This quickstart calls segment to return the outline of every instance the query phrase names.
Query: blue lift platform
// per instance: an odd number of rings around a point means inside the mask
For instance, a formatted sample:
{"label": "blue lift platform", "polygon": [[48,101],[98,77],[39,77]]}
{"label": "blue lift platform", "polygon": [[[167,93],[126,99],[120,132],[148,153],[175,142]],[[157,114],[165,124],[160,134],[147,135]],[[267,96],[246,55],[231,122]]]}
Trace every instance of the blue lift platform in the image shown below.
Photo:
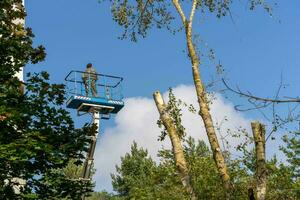
{"label": "blue lift platform", "polygon": [[[67,87],[68,99],[66,104],[67,108],[76,109],[79,115],[86,113],[91,113],[95,111],[95,108],[101,115],[104,120],[111,114],[115,114],[119,112],[124,106],[122,91],[122,86],[123,78],[119,77],[101,74],[92,74],[93,77],[98,79],[94,82],[89,78],[84,84],[83,78],[84,74],[92,75],[82,71],[71,71],[66,77],[65,79]],[[96,95],[94,95],[92,89],[96,90]]]}

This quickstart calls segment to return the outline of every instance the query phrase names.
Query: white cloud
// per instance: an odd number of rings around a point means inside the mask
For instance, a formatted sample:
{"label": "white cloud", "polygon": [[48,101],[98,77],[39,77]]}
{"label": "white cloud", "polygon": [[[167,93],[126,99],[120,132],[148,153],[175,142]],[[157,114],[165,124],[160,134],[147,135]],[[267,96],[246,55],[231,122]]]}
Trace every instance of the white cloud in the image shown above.
{"label": "white cloud", "polygon": [[[160,129],[157,127],[156,122],[159,116],[153,100],[149,98],[137,97],[125,99],[125,106],[118,114],[115,119],[115,126],[104,130],[104,134],[99,138],[95,155],[95,166],[97,170],[95,176],[96,186],[97,184],[96,190],[101,190],[105,189],[112,192],[110,173],[115,172],[115,165],[120,163],[120,157],[130,151],[130,147],[133,141],[136,141],[140,147],[141,146],[147,149],[152,158],[157,159],[156,155],[158,150],[162,146],[169,148],[171,144],[167,138],[164,142],[157,141],[157,139],[160,134]],[[215,123],[221,123],[226,115],[228,121],[222,125],[222,132],[228,129],[236,129],[237,127],[241,126],[249,130],[250,126],[250,120],[234,110],[234,106],[230,103],[224,100],[221,95],[216,95],[211,108],[212,115]],[[198,115],[185,110],[183,113],[183,124],[187,130],[187,134],[197,139],[201,139],[207,142],[207,138],[202,121]],[[174,89],[174,94],[188,104],[192,104],[198,109],[198,105],[196,99],[195,91],[193,86],[180,85]],[[228,138],[231,144],[237,144],[239,140],[232,138]],[[167,102],[167,91],[163,94],[165,99]]]}

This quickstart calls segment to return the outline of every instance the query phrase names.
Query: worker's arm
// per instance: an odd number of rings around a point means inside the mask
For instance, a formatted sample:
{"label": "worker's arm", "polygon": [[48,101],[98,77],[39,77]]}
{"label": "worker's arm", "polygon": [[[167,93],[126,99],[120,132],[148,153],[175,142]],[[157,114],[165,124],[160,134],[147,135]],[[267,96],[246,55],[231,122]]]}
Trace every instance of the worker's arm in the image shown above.
{"label": "worker's arm", "polygon": [[83,82],[86,82],[87,78],[87,73],[85,72],[82,73],[82,78]]}
{"label": "worker's arm", "polygon": [[92,69],[92,72],[95,78],[95,80],[98,80],[98,76],[96,70],[94,69]]}

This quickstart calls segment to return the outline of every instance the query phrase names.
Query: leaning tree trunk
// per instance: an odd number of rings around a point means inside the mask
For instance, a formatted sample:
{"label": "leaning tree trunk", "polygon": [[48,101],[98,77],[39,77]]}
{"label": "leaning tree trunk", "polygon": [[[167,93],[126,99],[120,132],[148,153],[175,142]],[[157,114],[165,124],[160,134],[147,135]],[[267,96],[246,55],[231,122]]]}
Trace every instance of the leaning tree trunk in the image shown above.
{"label": "leaning tree trunk", "polygon": [[194,83],[196,89],[197,97],[200,109],[199,113],[204,123],[206,131],[213,154],[213,157],[222,180],[223,186],[226,192],[226,199],[230,199],[231,188],[230,177],[227,171],[227,166],[226,168],[225,160],[220,147],[214,127],[212,118],[210,113],[209,104],[206,95],[206,91],[201,79],[199,68],[200,63],[192,38],[192,25],[193,19],[197,5],[197,0],[193,0],[193,6],[190,15],[189,19],[186,18],[178,0],[173,0],[173,3],[177,11],[181,17],[185,30],[188,51],[192,66],[192,71]]}
{"label": "leaning tree trunk", "polygon": [[156,91],[153,95],[156,105],[160,115],[160,118],[163,123],[163,124],[166,129],[169,136],[172,144],[172,148],[175,160],[176,166],[180,176],[182,184],[190,196],[191,200],[197,200],[197,197],[191,184],[191,182],[187,165],[184,155],[183,149],[176,129],[173,121],[166,109],[166,106],[160,92]]}
{"label": "leaning tree trunk", "polygon": [[199,62],[192,42],[191,33],[191,29],[187,28],[187,32],[186,32],[188,47],[191,59],[192,64],[192,68],[194,83],[196,89],[198,102],[200,109],[199,114],[203,120],[206,131],[209,141],[213,153],[213,157],[222,180],[224,188],[225,188],[227,197],[228,200],[230,195],[231,190],[230,177],[227,171],[227,166],[226,168],[225,160],[220,147],[216,133],[214,127],[212,117],[210,113],[209,103],[206,96],[206,91],[203,83],[202,82],[199,70]]}
{"label": "leaning tree trunk", "polygon": [[256,161],[256,199],[259,200],[265,200],[267,183],[267,173],[265,155],[265,126],[262,124],[258,122],[252,122],[251,125],[254,139],[255,143]]}

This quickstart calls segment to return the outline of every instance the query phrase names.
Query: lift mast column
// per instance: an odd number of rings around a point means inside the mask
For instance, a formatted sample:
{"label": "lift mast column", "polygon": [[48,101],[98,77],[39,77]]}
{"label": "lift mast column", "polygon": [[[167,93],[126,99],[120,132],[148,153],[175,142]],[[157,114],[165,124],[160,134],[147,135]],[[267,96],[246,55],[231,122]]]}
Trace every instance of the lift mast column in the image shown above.
{"label": "lift mast column", "polygon": [[100,129],[100,114],[99,112],[95,110],[93,113],[93,122],[97,127],[96,132],[94,136],[91,136],[91,142],[88,153],[87,152],[86,160],[85,160],[83,169],[82,178],[86,180],[90,179],[91,173],[91,169],[93,165],[94,159],[94,154],[96,146],[97,139]]}

